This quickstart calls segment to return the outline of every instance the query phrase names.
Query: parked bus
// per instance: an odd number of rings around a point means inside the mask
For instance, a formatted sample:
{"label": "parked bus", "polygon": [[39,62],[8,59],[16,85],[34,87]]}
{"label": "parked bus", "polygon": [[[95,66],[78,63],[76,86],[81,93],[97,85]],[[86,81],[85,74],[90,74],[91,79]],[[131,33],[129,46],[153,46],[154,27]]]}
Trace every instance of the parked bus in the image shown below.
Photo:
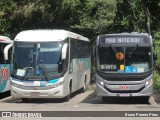
{"label": "parked bus", "polygon": [[31,98],[64,98],[68,101],[70,98],[70,94],[78,90],[86,91],[85,90],[90,81],[90,70],[91,66],[90,49],[90,43],[88,38],[82,36],[75,33],[63,30],[29,30],[27,31],[22,31],[15,37],[14,41],[13,54],[11,70],[11,78],[12,76],[11,85],[11,93],[12,97],[18,98],[22,98],[22,101]]}
{"label": "parked bus", "polygon": [[154,54],[152,48],[153,47],[152,42],[152,36],[146,33],[138,33],[134,32],[132,33],[124,33],[110,34],[100,35],[97,37],[96,44],[96,66],[97,64],[96,71],[96,87],[97,95],[101,97],[103,102],[105,99],[106,101],[106,97],[140,97],[144,100],[148,101],[149,97],[152,95],[153,89],[152,80],[153,82],[153,58]]}
{"label": "parked bus", "polygon": [[[10,90],[10,80],[9,82],[10,74],[10,69],[11,55],[11,51],[10,47],[13,45],[13,41],[9,38],[5,36],[1,36],[0,34],[0,93],[2,93]],[[8,52],[10,53],[7,53]]]}

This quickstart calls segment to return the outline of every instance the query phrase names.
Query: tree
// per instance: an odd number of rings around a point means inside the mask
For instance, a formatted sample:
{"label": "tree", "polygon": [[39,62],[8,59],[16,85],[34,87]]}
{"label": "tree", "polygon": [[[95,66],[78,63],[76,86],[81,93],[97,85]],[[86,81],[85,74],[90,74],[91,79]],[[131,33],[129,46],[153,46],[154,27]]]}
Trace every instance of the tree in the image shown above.
{"label": "tree", "polygon": [[83,1],[81,0],[81,2],[78,8],[76,15],[79,15],[79,21],[75,22],[77,23],[73,25],[70,27],[74,29],[73,30],[78,32],[84,35],[85,36],[89,37],[94,42],[97,35],[102,34],[110,33],[110,29],[109,29],[113,22],[113,20],[115,16],[116,4],[115,5],[116,1],[114,0],[83,0]]}
{"label": "tree", "polygon": [[3,0],[1,0],[0,3],[0,23],[1,29],[0,30],[0,34],[8,36],[10,35],[10,31],[7,29],[11,26],[10,25],[12,22],[14,15],[13,13],[12,15],[12,11],[15,9],[15,5],[13,1]]}
{"label": "tree", "polygon": [[159,13],[160,11],[160,6],[159,8],[160,1],[158,0],[117,0],[117,9],[116,16],[114,20],[113,31],[118,32],[130,32],[134,31],[139,32],[145,32],[149,33],[153,35],[155,31],[155,30],[159,29],[160,21],[159,23],[160,15],[156,13]]}
{"label": "tree", "polygon": [[0,5],[1,5],[0,14],[0,22],[2,27],[1,32],[1,34],[7,34],[12,37],[13,37],[19,32],[23,30],[32,29],[46,29],[44,28],[53,29],[64,29],[79,33],[90,38],[92,36],[91,40],[92,39],[96,39],[94,38],[99,34],[106,33],[110,32],[109,27],[110,26],[112,25],[115,14],[116,6],[116,0],[35,0],[22,0],[24,1],[18,0],[7,1],[5,0],[1,0]]}

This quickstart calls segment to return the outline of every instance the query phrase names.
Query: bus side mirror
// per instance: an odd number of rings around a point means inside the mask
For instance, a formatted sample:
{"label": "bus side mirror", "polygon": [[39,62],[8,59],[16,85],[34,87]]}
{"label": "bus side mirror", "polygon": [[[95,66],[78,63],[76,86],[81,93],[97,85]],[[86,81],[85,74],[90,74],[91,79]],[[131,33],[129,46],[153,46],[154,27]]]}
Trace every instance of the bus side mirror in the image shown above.
{"label": "bus side mirror", "polygon": [[8,53],[9,47],[10,49],[13,45],[14,44],[11,44],[7,45],[4,49],[4,60],[8,60]]}
{"label": "bus side mirror", "polygon": [[68,44],[66,43],[65,43],[62,48],[62,52],[61,59],[64,60],[66,59],[67,51]]}
{"label": "bus side mirror", "polygon": [[153,53],[153,59],[156,60],[157,60],[157,54],[155,53]]}

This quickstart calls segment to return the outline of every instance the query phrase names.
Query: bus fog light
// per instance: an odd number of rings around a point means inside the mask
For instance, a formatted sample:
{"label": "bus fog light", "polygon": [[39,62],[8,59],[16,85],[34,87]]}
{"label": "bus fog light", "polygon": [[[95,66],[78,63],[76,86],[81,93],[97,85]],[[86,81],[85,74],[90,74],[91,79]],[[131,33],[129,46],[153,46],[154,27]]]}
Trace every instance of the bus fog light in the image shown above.
{"label": "bus fog light", "polygon": [[61,91],[57,91],[53,94],[55,95],[59,93]]}
{"label": "bus fog light", "polygon": [[152,79],[148,79],[150,80],[146,80],[146,82],[145,86],[147,86],[151,84],[152,84]]}
{"label": "bus fog light", "polygon": [[12,91],[13,94],[18,94],[14,91]]}

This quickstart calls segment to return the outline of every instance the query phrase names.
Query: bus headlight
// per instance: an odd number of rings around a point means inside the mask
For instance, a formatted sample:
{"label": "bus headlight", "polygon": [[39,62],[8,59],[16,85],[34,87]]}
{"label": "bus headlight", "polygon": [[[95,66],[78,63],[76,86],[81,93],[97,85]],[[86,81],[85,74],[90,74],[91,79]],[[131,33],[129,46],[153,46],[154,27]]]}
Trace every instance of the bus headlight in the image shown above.
{"label": "bus headlight", "polygon": [[152,84],[152,79],[148,79],[150,80],[146,80],[145,87],[146,87],[151,84]]}
{"label": "bus headlight", "polygon": [[17,87],[19,86],[15,83],[11,82],[11,85],[15,87]]}
{"label": "bus headlight", "polygon": [[100,82],[101,85],[104,86],[104,82]]}
{"label": "bus headlight", "polygon": [[12,82],[11,81],[11,85],[15,87],[20,87],[22,85]]}
{"label": "bus headlight", "polygon": [[104,87],[104,84],[103,79],[97,79],[97,83]]}
{"label": "bus headlight", "polygon": [[54,88],[58,87],[64,83],[64,79],[63,81],[60,81],[50,86],[54,86],[52,87]]}

